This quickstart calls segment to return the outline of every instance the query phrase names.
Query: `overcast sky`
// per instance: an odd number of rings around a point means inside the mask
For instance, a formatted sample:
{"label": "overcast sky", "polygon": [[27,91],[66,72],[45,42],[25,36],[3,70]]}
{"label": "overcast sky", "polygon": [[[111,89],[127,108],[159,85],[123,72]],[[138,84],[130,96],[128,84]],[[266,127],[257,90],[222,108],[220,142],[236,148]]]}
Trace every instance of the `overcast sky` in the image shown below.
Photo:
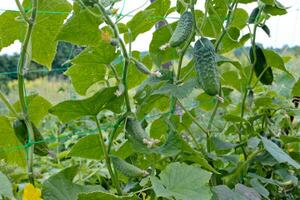
{"label": "overcast sky", "polygon": [[[271,30],[271,38],[267,37],[266,34],[261,32],[258,34],[257,41],[269,47],[281,47],[286,44],[292,46],[296,45],[300,45],[300,0],[280,0],[286,7],[290,7],[289,9],[289,13],[283,16],[273,17],[269,20],[267,24]],[[148,32],[148,33],[140,35],[134,43],[132,48],[135,50],[141,50],[143,51],[148,50],[149,43],[152,36],[152,32]],[[147,1],[150,2],[150,0],[126,0],[125,6],[123,12],[123,14],[131,11],[144,5],[140,10],[146,7],[150,3],[146,3]],[[7,9],[16,10],[15,0],[0,0],[0,12]],[[15,52],[19,52],[20,46],[20,42],[15,42],[14,44],[8,47],[1,50],[0,54],[11,54]],[[242,6],[250,12],[254,8],[255,4],[249,4],[246,6]],[[117,6],[122,8],[124,0],[122,0]],[[205,1],[203,0],[198,0],[199,5]],[[171,0],[174,5],[177,0]],[[125,21],[129,20],[129,18],[126,18]],[[53,1],[55,0],[48,0]]]}

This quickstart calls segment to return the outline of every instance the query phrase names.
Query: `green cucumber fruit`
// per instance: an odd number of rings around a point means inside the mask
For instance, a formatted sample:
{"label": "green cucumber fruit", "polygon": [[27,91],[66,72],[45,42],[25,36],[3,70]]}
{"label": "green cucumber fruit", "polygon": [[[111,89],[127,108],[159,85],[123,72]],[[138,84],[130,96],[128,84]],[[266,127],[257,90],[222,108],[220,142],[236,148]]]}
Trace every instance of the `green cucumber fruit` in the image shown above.
{"label": "green cucumber fruit", "polygon": [[135,178],[148,176],[149,174],[148,172],[137,167],[123,160],[116,156],[112,155],[110,155],[110,157],[112,161],[114,168],[125,176],[131,178]]}
{"label": "green cucumber fruit", "polygon": [[[49,150],[47,145],[44,141],[43,143],[43,137],[36,126],[32,123],[31,122],[34,134],[34,141],[41,141],[41,142],[34,145],[34,153],[37,155],[43,156],[47,156],[49,152]],[[27,127],[24,120],[16,120],[13,125],[14,131],[18,139],[23,145],[27,144],[28,140],[28,132]]]}
{"label": "green cucumber fruit", "polygon": [[152,73],[143,63],[135,59],[133,59],[133,61],[138,71],[140,71],[140,72],[145,74],[147,75],[151,75]]}
{"label": "green cucumber fruit", "polygon": [[194,53],[195,67],[197,74],[198,81],[202,88],[208,95],[213,96],[214,96],[219,94],[220,86],[220,78],[217,70],[217,66],[216,55],[214,46],[209,39],[205,38],[202,38],[196,41],[194,48]]}
{"label": "green cucumber fruit", "polygon": [[149,140],[150,139],[146,132],[145,131],[142,127],[139,121],[134,118],[130,117],[127,118],[126,127],[126,131],[128,135],[128,137],[140,143],[143,143],[144,145],[145,140]]}
{"label": "green cucumber fruit", "polygon": [[176,28],[169,41],[169,46],[172,47],[177,47],[186,41],[191,34],[193,29],[193,25],[194,21],[192,13],[188,11],[185,11],[181,16],[176,27]]}
{"label": "green cucumber fruit", "polygon": [[251,47],[249,53],[251,62],[253,65],[256,76],[258,79],[260,76],[260,82],[265,85],[271,85],[274,79],[273,74],[271,67],[268,67],[263,51],[259,46],[255,45],[256,62],[253,60],[255,60],[254,58],[253,47]]}
{"label": "green cucumber fruit", "polygon": [[136,119],[132,117],[128,117],[126,123],[126,134],[129,140],[131,140],[133,143],[138,144],[143,146],[147,145],[148,148],[152,148],[155,144],[159,143],[159,140],[154,139],[150,138],[143,128],[140,122]]}
{"label": "green cucumber fruit", "polygon": [[260,10],[259,7],[256,7],[251,13],[249,19],[248,18],[248,23],[251,24],[255,23],[255,22]]}

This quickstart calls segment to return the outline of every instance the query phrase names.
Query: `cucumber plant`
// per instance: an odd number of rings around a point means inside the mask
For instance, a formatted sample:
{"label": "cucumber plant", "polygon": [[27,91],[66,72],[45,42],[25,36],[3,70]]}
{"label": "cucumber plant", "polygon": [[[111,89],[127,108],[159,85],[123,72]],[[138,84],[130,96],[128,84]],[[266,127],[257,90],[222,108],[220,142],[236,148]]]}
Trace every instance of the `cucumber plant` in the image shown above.
{"label": "cucumber plant", "polygon": [[[270,18],[287,13],[287,9],[276,0],[243,1],[208,0],[204,2],[193,0],[176,0],[176,8],[172,0],[151,0],[147,7],[126,15],[119,9],[122,3],[115,0],[58,0],[54,1],[40,0],[15,1],[20,12],[5,11],[0,16],[0,50],[17,40],[21,41],[22,45],[18,68],[18,99],[13,105],[1,91],[0,99],[8,109],[7,115],[0,116],[0,185],[4,185],[5,189],[0,188],[0,199],[14,199],[36,195],[38,199],[52,200],[95,199],[176,199],[180,200],[217,199],[299,199],[300,158],[299,149],[300,118],[297,98],[300,94],[300,72],[286,67],[287,57],[283,58],[279,53],[261,46],[257,35],[261,30],[270,35],[272,29],[267,26]],[[60,40],[82,47],[82,51],[67,62],[70,66],[65,74],[72,83],[77,98],[63,101],[53,105],[46,99],[38,95],[28,94],[25,78],[32,60],[50,69]],[[145,53],[134,50],[142,34],[154,32]],[[254,11],[244,10],[244,4],[250,4]],[[31,182],[23,191],[23,184]]]}

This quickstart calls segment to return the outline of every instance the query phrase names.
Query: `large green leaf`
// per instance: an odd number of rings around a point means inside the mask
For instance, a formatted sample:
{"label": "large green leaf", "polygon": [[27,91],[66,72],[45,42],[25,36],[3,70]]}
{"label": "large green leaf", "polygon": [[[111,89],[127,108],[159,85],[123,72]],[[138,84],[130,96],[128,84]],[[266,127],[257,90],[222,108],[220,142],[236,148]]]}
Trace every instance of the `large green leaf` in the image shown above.
{"label": "large green leaf", "polygon": [[156,65],[157,64],[159,66],[163,63],[168,62],[166,61],[172,60],[178,57],[177,53],[175,48],[168,48],[164,50],[161,50],[160,47],[168,42],[172,34],[171,30],[174,30],[177,24],[178,23],[173,23],[162,27],[158,29],[153,33],[151,42],[149,48],[150,55],[151,55]]}
{"label": "large green leaf", "polygon": [[240,35],[240,30],[238,28],[234,27],[230,27],[224,37],[221,44],[221,52],[224,53],[234,49],[235,48],[239,47],[240,44],[238,40]]}
{"label": "large green leaf", "polygon": [[268,66],[276,68],[281,70],[287,72],[286,68],[285,67],[284,61],[281,56],[274,51],[266,49],[264,49],[263,52],[266,59],[267,64]]}
{"label": "large green leaf", "polygon": [[206,199],[210,199],[212,195],[208,183],[212,174],[196,166],[190,166],[183,163],[179,163],[175,162],[168,165],[166,169],[162,171],[159,176],[161,178],[159,179],[153,176],[150,178],[152,183],[153,188],[158,198],[159,197],[172,198],[184,200],[193,200]]}
{"label": "large green leaf", "polygon": [[287,12],[286,8],[285,8],[277,1],[276,0],[274,5],[266,5],[264,8],[264,12],[271,15],[275,16],[280,15],[285,15]]}
{"label": "large green leaf", "polygon": [[73,167],[66,168],[58,173],[52,176],[47,180],[44,183],[42,189],[43,198],[46,200],[72,200],[77,199],[78,194],[81,193],[93,192],[104,191],[104,189],[100,186],[86,186],[80,185],[73,183],[73,180],[78,171],[78,166],[71,166]]}
{"label": "large green leaf", "polygon": [[89,64],[109,64],[116,58],[117,54],[114,47],[109,43],[103,42],[100,43],[100,44],[95,47],[89,47],[87,48],[83,51],[71,61],[74,64],[80,65]]}
{"label": "large green leaf", "polygon": [[273,157],[275,159],[280,163],[287,163],[291,165],[297,169],[300,169],[300,164],[296,161],[294,160],[286,153],[279,147],[273,142],[264,137],[261,137],[263,144],[265,148]]}
{"label": "large green leaf", "polygon": [[39,12],[37,16],[36,23],[33,30],[32,37],[32,59],[38,63],[46,66],[50,69],[52,65],[52,62],[55,56],[56,52],[57,44],[56,37],[60,31],[61,28],[66,18],[71,10],[71,4],[66,0],[58,0],[54,1],[44,0],[38,0],[38,9],[41,10],[51,12],[55,12],[55,13],[59,12],[59,14],[54,14],[50,15],[47,13]]}
{"label": "large green leaf", "polygon": [[25,153],[24,148],[22,148],[23,145],[21,144],[16,136],[8,118],[3,116],[0,116],[0,122],[1,126],[0,131],[0,160],[3,159],[9,164],[15,165],[13,164],[15,164],[21,167],[25,168],[26,164],[25,159]]}
{"label": "large green leaf", "polygon": [[168,131],[168,127],[166,123],[165,122],[163,117],[157,119],[153,122],[152,123],[150,129],[150,134],[151,138],[160,139],[160,138],[165,136]]}
{"label": "large green leaf", "polygon": [[65,74],[69,76],[72,82],[72,84],[77,93],[81,95],[86,95],[86,93],[89,87],[96,83],[100,81],[104,81],[104,79],[106,71],[106,65],[102,64],[98,64],[88,63],[86,64],[75,64],[70,67],[66,72]]}
{"label": "large green leaf", "polygon": [[[42,12],[38,12],[36,22],[33,29],[31,41],[32,43],[31,47],[32,49],[32,59],[38,63],[46,66],[50,69],[54,58],[56,53],[57,44],[56,37],[60,30],[66,17],[67,17],[71,9],[71,6],[67,0],[47,1],[49,0],[38,0],[38,9],[45,11],[48,13]],[[16,18],[22,18],[15,12],[8,11],[3,13],[0,17],[0,49],[7,46],[11,44],[16,40],[23,40],[26,28],[24,21],[21,20],[17,21]],[[23,4],[24,8],[29,8],[30,2],[29,0],[25,0]],[[60,14],[49,14],[48,12],[54,12]]]}
{"label": "large green leaf", "polygon": [[261,200],[261,196],[252,188],[246,186],[242,184],[238,184],[236,185],[235,186],[235,192],[239,193],[240,194],[245,197],[246,197],[247,200]]}
{"label": "large green leaf", "polygon": [[197,85],[197,80],[192,79],[188,81],[181,85],[176,85],[167,83],[161,87],[159,89],[154,91],[153,94],[160,94],[168,96],[173,96],[179,99],[185,98],[188,97],[188,96],[198,84]]}
{"label": "large green leaf", "polygon": [[[155,24],[157,21],[162,20],[170,7],[170,0],[157,0],[149,6],[144,10],[139,12],[127,23],[127,27],[130,29],[131,33],[131,38],[130,36],[131,41],[134,41],[138,35],[145,32],[150,30]],[[129,40],[129,36],[127,33],[125,36],[125,41],[128,42]]]}
{"label": "large green leaf", "polygon": [[78,199],[77,200],[109,200],[137,200],[140,199],[135,196],[117,196],[109,193],[101,192],[92,192],[90,193],[83,193],[78,195]]}
{"label": "large green leaf", "polygon": [[116,58],[117,54],[114,47],[108,43],[103,42],[96,47],[89,47],[87,48],[71,61],[73,65],[70,67],[66,73],[66,75],[70,76],[73,85],[76,91],[81,95],[85,95],[89,87],[95,83],[100,81],[104,81],[104,78],[106,74],[106,65],[109,64]]}
{"label": "large green leaf", "polygon": [[242,29],[247,25],[248,17],[249,17],[247,11],[245,11],[245,10],[241,8],[237,8],[234,12],[234,13],[231,24],[230,25],[230,26],[235,27],[241,30]]}
{"label": "large green leaf", "polygon": [[225,185],[219,185],[214,187],[213,188],[213,192],[214,194],[212,199],[215,200],[248,200],[248,199],[240,194],[233,191]]}
{"label": "large green leaf", "polygon": [[237,184],[235,187],[235,189],[233,192],[231,189],[224,185],[219,185],[214,187],[213,190],[214,195],[212,199],[215,200],[261,200],[261,198],[259,194],[252,188],[247,187],[241,184]]}
{"label": "large green leaf", "polygon": [[233,71],[227,71],[222,74],[222,85],[227,86],[228,86],[232,87],[238,91],[239,91],[243,88],[241,88],[242,81],[240,77],[239,76],[238,72],[231,70]]}
{"label": "large green leaf", "polygon": [[117,113],[121,113],[121,107],[123,100],[123,96],[118,97],[114,94],[117,91],[117,87],[112,87],[108,88],[104,88],[96,93],[92,96],[88,98],[81,100],[71,100],[65,101],[56,105],[49,110],[50,113],[56,115],[63,122],[67,122],[86,116],[96,116],[101,111],[105,109],[110,110]]}
{"label": "large green leaf", "polygon": [[[37,126],[39,125],[39,124],[48,113],[48,109],[52,107],[51,103],[44,98],[38,95],[31,95],[26,98],[27,106],[28,111],[30,120]],[[17,112],[21,112],[21,106],[19,101],[17,101],[13,105]]]}
{"label": "large green leaf", "polygon": [[[57,40],[61,40],[73,43],[73,44],[82,45],[97,46],[101,40],[101,33],[99,29],[99,25],[103,22],[101,17],[96,17],[90,13],[87,9],[80,9],[78,4],[74,2],[73,8],[74,12],[72,16],[63,27],[57,37]],[[101,14],[97,10],[97,8],[90,8],[94,13]]]}
{"label": "large green leaf", "polygon": [[8,46],[12,44],[15,40],[23,38],[25,27],[25,22],[21,23],[14,19],[19,16],[18,13],[11,11],[6,11],[0,15],[0,50],[3,48]]}
{"label": "large green leaf", "polygon": [[13,188],[11,183],[7,177],[0,171],[0,186],[1,184],[0,191],[0,195],[12,199],[14,198],[13,193]]}
{"label": "large green leaf", "polygon": [[69,156],[73,157],[77,157],[89,159],[101,160],[103,158],[103,154],[98,134],[94,134],[82,138],[72,147],[69,153]]}
{"label": "large green leaf", "polygon": [[221,33],[222,23],[223,23],[218,16],[214,15],[210,16],[208,16],[205,20],[201,21],[202,27],[202,31],[204,35],[205,36],[210,37],[217,38],[220,33]]}
{"label": "large green leaf", "polygon": [[201,152],[197,151],[191,147],[191,145],[182,138],[180,138],[181,145],[181,149],[183,152],[187,152],[187,155],[184,155],[183,158],[187,161],[191,161],[198,164],[205,169],[215,173],[218,174],[220,173],[214,169],[205,158],[205,157]]}

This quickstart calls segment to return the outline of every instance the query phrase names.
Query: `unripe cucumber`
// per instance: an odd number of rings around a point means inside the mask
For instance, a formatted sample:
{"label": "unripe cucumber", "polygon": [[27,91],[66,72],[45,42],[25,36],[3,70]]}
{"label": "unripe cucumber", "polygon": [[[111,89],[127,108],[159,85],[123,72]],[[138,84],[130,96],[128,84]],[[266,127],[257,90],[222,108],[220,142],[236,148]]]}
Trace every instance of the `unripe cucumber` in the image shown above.
{"label": "unripe cucumber", "polygon": [[114,166],[114,168],[124,175],[130,178],[144,177],[150,174],[148,172],[137,167],[123,160],[116,156],[112,155],[110,157]]}
{"label": "unripe cucumber", "polygon": [[251,24],[255,23],[255,21],[258,15],[260,10],[259,7],[256,7],[251,13],[249,19],[248,18],[248,23]]}
{"label": "unripe cucumber", "polygon": [[129,137],[140,143],[144,143],[145,140],[149,140],[150,139],[146,132],[145,131],[142,127],[140,123],[137,119],[130,117],[127,118],[126,127],[126,131]]}
{"label": "unripe cucumber", "polygon": [[[43,138],[41,134],[37,128],[33,123],[32,124],[31,122],[34,134],[34,139],[37,143],[37,141],[41,141],[41,143],[38,143],[34,145],[34,153],[37,155],[44,156],[48,155],[49,150],[47,145],[44,141],[43,143]],[[28,132],[27,127],[24,120],[16,120],[13,125],[14,131],[16,135],[20,142],[24,145],[28,142]]]}
{"label": "unripe cucumber", "polygon": [[132,117],[128,117],[126,123],[126,133],[128,138],[133,141],[143,145],[147,145],[150,149],[151,148],[156,144],[159,143],[159,140],[157,140],[150,138],[141,125],[141,123],[136,119]]}
{"label": "unripe cucumber", "polygon": [[143,63],[135,59],[133,59],[133,61],[135,65],[138,70],[139,71],[147,75],[151,75],[152,73]]}
{"label": "unripe cucumber", "polygon": [[267,85],[271,85],[274,79],[273,74],[271,67],[268,67],[267,64],[266,59],[264,55],[263,51],[259,46],[255,45],[256,61],[254,64],[254,58],[253,49],[251,46],[250,50],[249,55],[250,53],[250,58],[251,62],[253,65],[256,76],[258,79],[261,75],[260,81],[262,84]]}
{"label": "unripe cucumber", "polygon": [[194,22],[192,13],[188,11],[185,11],[181,16],[179,20],[176,28],[169,41],[169,46],[172,47],[176,47],[180,45],[186,41],[192,33],[193,27]]}
{"label": "unripe cucumber", "polygon": [[205,38],[201,38],[195,43],[194,50],[195,69],[196,69],[198,81],[202,88],[208,95],[213,96],[217,95],[219,94],[220,86],[220,78],[217,69],[216,55],[214,46],[209,39]]}

